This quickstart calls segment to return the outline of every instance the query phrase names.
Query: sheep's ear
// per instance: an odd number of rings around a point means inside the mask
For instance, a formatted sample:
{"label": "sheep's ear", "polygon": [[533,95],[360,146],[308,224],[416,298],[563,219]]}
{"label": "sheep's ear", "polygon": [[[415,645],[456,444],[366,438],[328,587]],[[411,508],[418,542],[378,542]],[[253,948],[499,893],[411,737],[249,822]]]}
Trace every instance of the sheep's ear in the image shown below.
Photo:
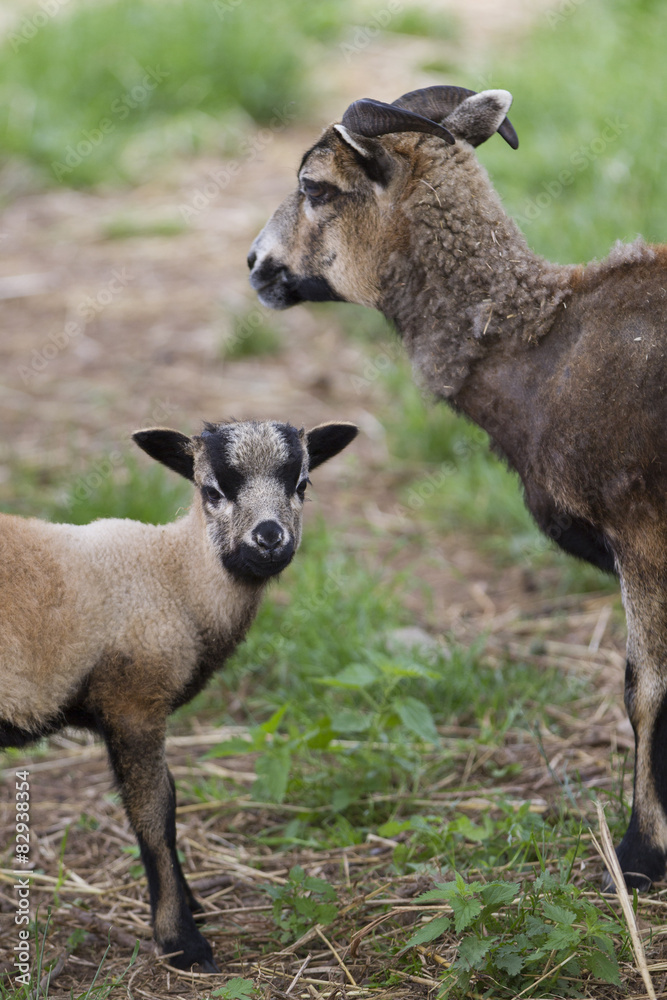
{"label": "sheep's ear", "polygon": [[389,183],[393,170],[393,163],[391,157],[379,140],[353,132],[342,124],[336,124],[332,127],[341,140],[352,152],[357,163],[371,180],[385,186]]}
{"label": "sheep's ear", "polygon": [[192,443],[190,438],[180,432],[165,428],[152,428],[134,432],[132,437],[136,444],[150,456],[187,479],[193,482],[194,474],[194,461],[192,453]]}
{"label": "sheep's ear", "polygon": [[358,432],[357,426],[348,422],[338,423],[331,422],[319,425],[307,432],[306,438],[309,457],[309,468],[314,469],[343,450],[356,436]]}
{"label": "sheep's ear", "polygon": [[[478,146],[498,131],[502,126],[513,99],[511,94],[505,90],[487,90],[466,98],[443,122],[453,135],[464,139],[474,146]],[[504,128],[502,134],[512,148],[518,148],[518,139],[512,126],[507,122],[511,133]]]}

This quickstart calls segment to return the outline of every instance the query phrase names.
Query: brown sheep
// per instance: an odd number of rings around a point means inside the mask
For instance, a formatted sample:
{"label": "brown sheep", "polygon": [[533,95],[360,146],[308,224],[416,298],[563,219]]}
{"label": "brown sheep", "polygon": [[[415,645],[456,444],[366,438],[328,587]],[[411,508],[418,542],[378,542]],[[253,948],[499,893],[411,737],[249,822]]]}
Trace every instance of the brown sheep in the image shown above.
{"label": "brown sheep", "polygon": [[628,628],[625,700],[636,738],[633,815],[617,852],[628,884],[645,889],[665,875],[667,852],[667,282],[667,246],[617,245],[606,260],[584,266],[558,266],[533,254],[514,221],[508,217],[472,149],[498,131],[514,149],[519,143],[506,115],[513,98],[504,90],[475,93],[458,87],[433,87],[408,93],[390,105],[367,99],[351,104],[340,123],[329,126],[300,162],[298,189],[283,201],[254,243],[248,259],[252,283],[264,305],[282,309],[304,300],[343,300],[377,308],[394,324],[424,385],[488,432],[494,448],[521,477],[527,505],[540,528],[566,551],[620,577]]}
{"label": "brown sheep", "polygon": [[181,952],[169,960],[178,968],[217,971],[210,945],[196,928],[193,914],[203,910],[186,883],[176,852],[175,789],[165,758],[166,718],[198,693],[242,641],[255,616],[267,582],[288,566],[300,542],[304,498],[309,472],[345,448],[358,432],[350,423],[325,423],[306,433],[281,422],[207,424],[201,436],[192,438],[161,427],[134,433],[134,440],[146,453],[195,483],[194,501],[187,515],[163,527],[128,520],[104,519],[80,527],[0,514],[0,748],[24,746],[69,724],[88,729],[103,737],[131,826],[137,837],[148,880],[155,938],[162,953]]}

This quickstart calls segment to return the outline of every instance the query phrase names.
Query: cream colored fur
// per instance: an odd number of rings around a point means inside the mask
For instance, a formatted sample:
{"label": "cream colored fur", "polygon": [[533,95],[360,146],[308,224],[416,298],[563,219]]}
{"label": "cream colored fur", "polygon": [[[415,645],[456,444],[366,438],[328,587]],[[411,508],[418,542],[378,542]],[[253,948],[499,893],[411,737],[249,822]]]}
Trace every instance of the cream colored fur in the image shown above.
{"label": "cream colored fur", "polygon": [[264,585],[250,586],[233,580],[208,542],[201,505],[196,501],[186,516],[164,527],[108,518],[81,527],[4,515],[0,516],[0,558],[3,600],[0,615],[0,713],[17,725],[33,731],[73,698],[110,650],[159,663],[166,683],[177,688],[185,684],[198,659],[201,632],[214,629],[233,642],[250,614],[254,616]]}

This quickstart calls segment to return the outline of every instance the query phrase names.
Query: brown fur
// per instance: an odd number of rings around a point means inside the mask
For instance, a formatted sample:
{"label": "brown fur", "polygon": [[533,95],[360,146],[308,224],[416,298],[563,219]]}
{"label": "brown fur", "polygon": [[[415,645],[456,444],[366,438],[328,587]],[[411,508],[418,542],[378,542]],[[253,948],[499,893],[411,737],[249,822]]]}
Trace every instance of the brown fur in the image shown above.
{"label": "brown fur", "polygon": [[[617,245],[606,260],[583,267],[554,265],[533,254],[514,221],[507,216],[471,146],[456,129],[453,116],[441,122],[458,137],[455,146],[415,132],[369,140],[382,148],[375,161],[384,164],[385,182],[372,180],[368,164],[336,126],[329,127],[301,165],[300,190],[286,198],[253,245],[251,280],[265,304],[283,308],[294,303],[278,290],[293,287],[292,299],[307,298],[308,281],[328,282],[332,296],[378,308],[396,325],[422,384],[487,430],[495,447],[521,476],[527,504],[541,527],[566,550],[619,573],[628,621],[628,676],[626,700],[638,743],[633,817],[618,854],[632,885],[664,877],[667,839],[667,246]],[[305,194],[309,179],[334,186],[323,204]]]}
{"label": "brown fur", "polygon": [[209,424],[202,437],[191,439],[163,428],[137,432],[134,439],[152,456],[193,481],[197,492],[187,515],[164,527],[111,518],[80,527],[0,515],[0,747],[23,745],[70,724],[86,727],[104,738],[130,823],[137,837],[148,878],[156,941],[164,953],[182,952],[171,961],[182,969],[198,964],[205,971],[217,971],[210,946],[197,930],[192,913],[201,909],[185,882],[176,851],[174,786],[165,758],[164,736],[168,714],[197,694],[243,639],[254,618],[267,580],[287,565],[300,542],[305,482],[309,470],[341,451],[357,433],[351,424],[324,424],[306,434],[282,423]]}

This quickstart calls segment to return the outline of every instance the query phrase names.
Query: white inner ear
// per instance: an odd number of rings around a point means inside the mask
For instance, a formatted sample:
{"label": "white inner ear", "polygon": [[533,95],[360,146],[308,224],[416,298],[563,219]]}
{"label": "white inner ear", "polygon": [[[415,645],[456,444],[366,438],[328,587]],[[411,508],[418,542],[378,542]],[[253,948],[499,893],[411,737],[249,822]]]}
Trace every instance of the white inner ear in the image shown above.
{"label": "white inner ear", "polygon": [[343,124],[334,124],[333,128],[337,131],[343,140],[345,142],[366,158],[372,158],[371,152],[353,138],[353,137]]}
{"label": "white inner ear", "polygon": [[510,108],[513,101],[511,93],[506,90],[500,89],[492,89],[483,91],[467,99],[466,103],[471,104],[488,99],[493,99],[505,115]]}

